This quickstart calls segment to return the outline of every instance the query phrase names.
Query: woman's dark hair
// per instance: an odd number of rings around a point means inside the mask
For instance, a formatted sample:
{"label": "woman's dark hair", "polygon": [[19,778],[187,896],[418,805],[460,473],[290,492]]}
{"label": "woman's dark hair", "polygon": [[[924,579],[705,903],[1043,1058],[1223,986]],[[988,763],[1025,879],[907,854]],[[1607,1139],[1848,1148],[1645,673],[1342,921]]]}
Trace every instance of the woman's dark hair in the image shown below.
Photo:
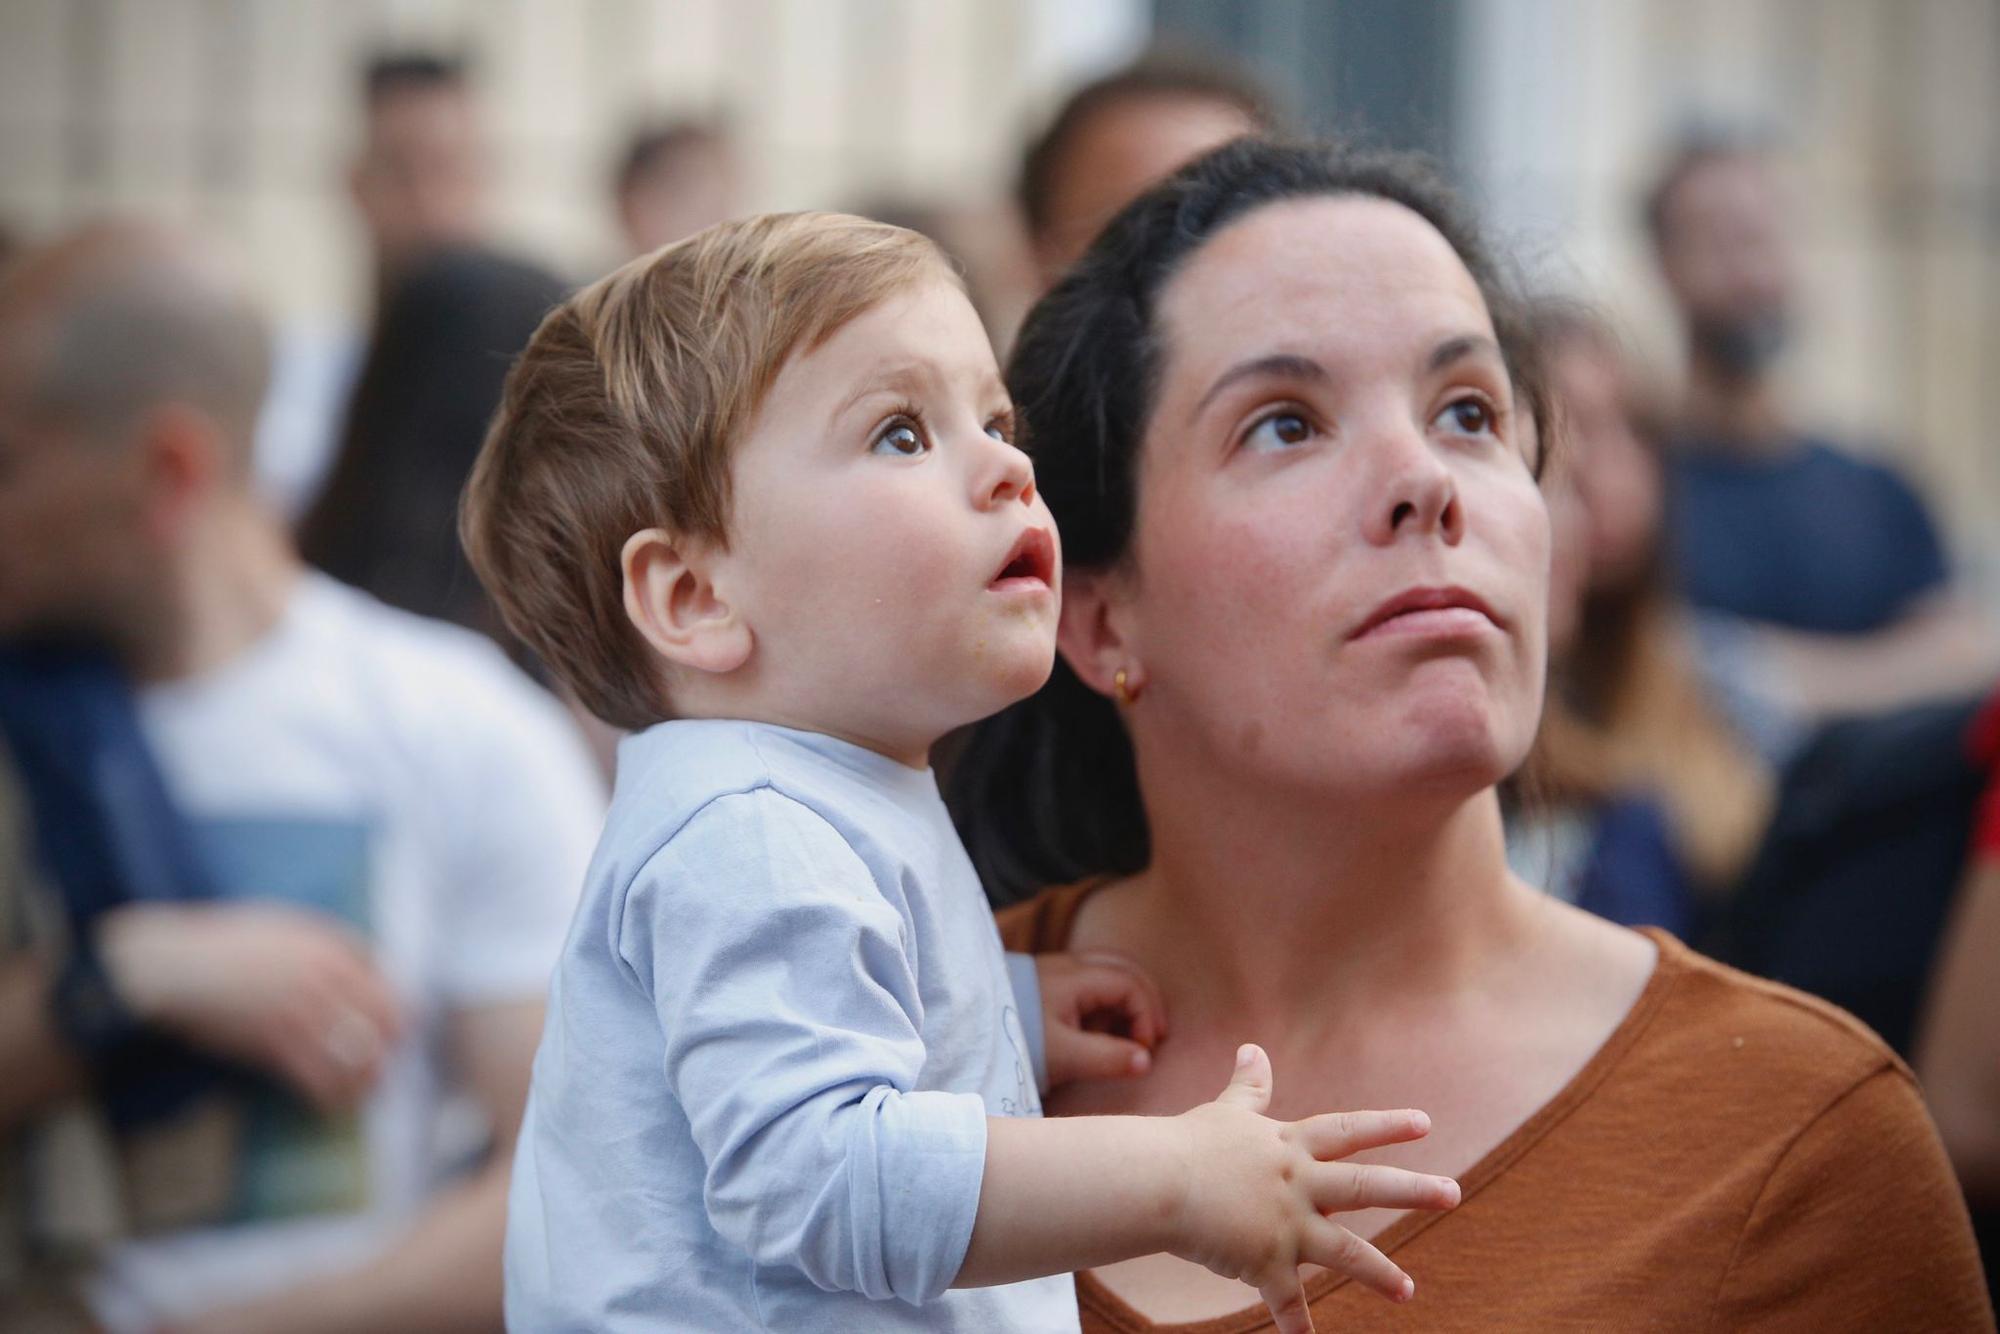
{"label": "woman's dark hair", "polygon": [[[1525,413],[1544,421],[1542,385],[1530,342],[1522,338],[1509,291],[1454,194],[1422,159],[1340,145],[1255,138],[1240,139],[1197,159],[1126,207],[1072,270],[1028,314],[1006,374],[1025,448],[1035,460],[1037,481],[1059,526],[1068,569],[1105,571],[1127,557],[1133,535],[1139,451],[1160,386],[1162,344],[1155,317],[1164,288],[1190,256],[1226,227],[1270,203],[1333,196],[1373,197],[1400,204],[1429,222],[1453,248],[1484,296]],[[1150,860],[1150,841],[1128,737],[1112,703],[1083,684],[1059,657],[1044,689],[974,728],[952,766],[947,795],[961,834],[990,895],[1002,902],[1091,874],[1134,874]]]}

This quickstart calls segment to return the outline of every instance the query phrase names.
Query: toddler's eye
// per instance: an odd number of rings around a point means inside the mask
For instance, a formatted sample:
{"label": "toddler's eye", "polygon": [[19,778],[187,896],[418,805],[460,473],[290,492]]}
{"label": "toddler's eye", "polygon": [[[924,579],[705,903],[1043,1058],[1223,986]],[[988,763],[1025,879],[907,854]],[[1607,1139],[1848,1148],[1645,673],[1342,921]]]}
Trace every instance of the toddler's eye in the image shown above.
{"label": "toddler's eye", "polygon": [[1282,451],[1307,442],[1315,433],[1312,424],[1299,412],[1286,410],[1272,413],[1256,423],[1245,437],[1245,447],[1263,451]]}
{"label": "toddler's eye", "polygon": [[872,450],[876,453],[891,453],[908,457],[922,454],[927,446],[921,434],[913,424],[907,421],[898,421],[888,426],[876,439]]}
{"label": "toddler's eye", "polygon": [[1017,426],[1014,411],[1008,407],[995,414],[987,423],[984,429],[991,438],[1004,442],[1011,443],[1015,440]]}
{"label": "toddler's eye", "polygon": [[1457,400],[1447,405],[1434,421],[1456,431],[1469,435],[1492,434],[1496,429],[1496,415],[1491,406],[1481,399],[1470,397]]}

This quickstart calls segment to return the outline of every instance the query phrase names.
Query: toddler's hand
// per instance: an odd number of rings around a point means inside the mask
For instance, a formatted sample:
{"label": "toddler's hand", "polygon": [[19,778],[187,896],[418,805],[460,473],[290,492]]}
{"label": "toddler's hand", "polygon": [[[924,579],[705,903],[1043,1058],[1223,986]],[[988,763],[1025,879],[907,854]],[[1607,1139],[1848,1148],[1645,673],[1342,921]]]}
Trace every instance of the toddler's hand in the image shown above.
{"label": "toddler's hand", "polygon": [[1044,1023],[1044,1051],[1050,1088],[1078,1080],[1131,1077],[1150,1069],[1150,1051],[1166,1034],[1165,1006],[1156,985],[1136,964],[1114,953],[1093,952],[1077,954],[1044,954],[1035,956]]}
{"label": "toddler's hand", "polygon": [[1397,1302],[1414,1294],[1412,1280],[1373,1245],[1325,1217],[1330,1213],[1374,1207],[1445,1209],[1460,1201],[1456,1181],[1385,1166],[1347,1164],[1336,1161],[1366,1148],[1419,1139],[1429,1132],[1429,1118],[1417,1110],[1330,1113],[1286,1124],[1265,1117],[1273,1082],[1268,1056],[1257,1046],[1241,1047],[1233,1079],[1217,1099],[1173,1119],[1184,1132],[1186,1188],[1174,1227],[1176,1254],[1257,1288],[1272,1312],[1280,1334],[1310,1334],[1313,1328],[1298,1269],[1308,1263],[1342,1272]]}

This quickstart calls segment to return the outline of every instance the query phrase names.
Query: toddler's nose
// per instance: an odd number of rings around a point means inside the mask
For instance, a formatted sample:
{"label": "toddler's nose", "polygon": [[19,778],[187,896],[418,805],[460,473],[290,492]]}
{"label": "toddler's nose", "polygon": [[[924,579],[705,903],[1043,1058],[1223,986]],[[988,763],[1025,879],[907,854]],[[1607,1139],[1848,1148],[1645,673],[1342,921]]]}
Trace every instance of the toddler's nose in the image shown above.
{"label": "toddler's nose", "polygon": [[994,440],[996,459],[990,483],[984,490],[984,500],[987,507],[998,507],[1012,501],[1030,503],[1034,500],[1035,486],[1032,462],[1025,453],[1011,443]]}

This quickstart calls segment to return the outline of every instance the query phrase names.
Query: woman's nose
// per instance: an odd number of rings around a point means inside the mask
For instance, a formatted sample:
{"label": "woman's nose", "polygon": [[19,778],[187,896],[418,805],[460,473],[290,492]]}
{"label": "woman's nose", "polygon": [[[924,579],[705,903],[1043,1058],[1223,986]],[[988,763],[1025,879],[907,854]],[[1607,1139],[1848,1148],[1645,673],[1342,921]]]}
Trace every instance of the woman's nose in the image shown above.
{"label": "woman's nose", "polygon": [[1400,539],[1422,536],[1438,536],[1448,545],[1457,545],[1464,535],[1464,508],[1453,473],[1420,431],[1405,430],[1383,443],[1380,489],[1371,504],[1366,524],[1369,541],[1386,546]]}

